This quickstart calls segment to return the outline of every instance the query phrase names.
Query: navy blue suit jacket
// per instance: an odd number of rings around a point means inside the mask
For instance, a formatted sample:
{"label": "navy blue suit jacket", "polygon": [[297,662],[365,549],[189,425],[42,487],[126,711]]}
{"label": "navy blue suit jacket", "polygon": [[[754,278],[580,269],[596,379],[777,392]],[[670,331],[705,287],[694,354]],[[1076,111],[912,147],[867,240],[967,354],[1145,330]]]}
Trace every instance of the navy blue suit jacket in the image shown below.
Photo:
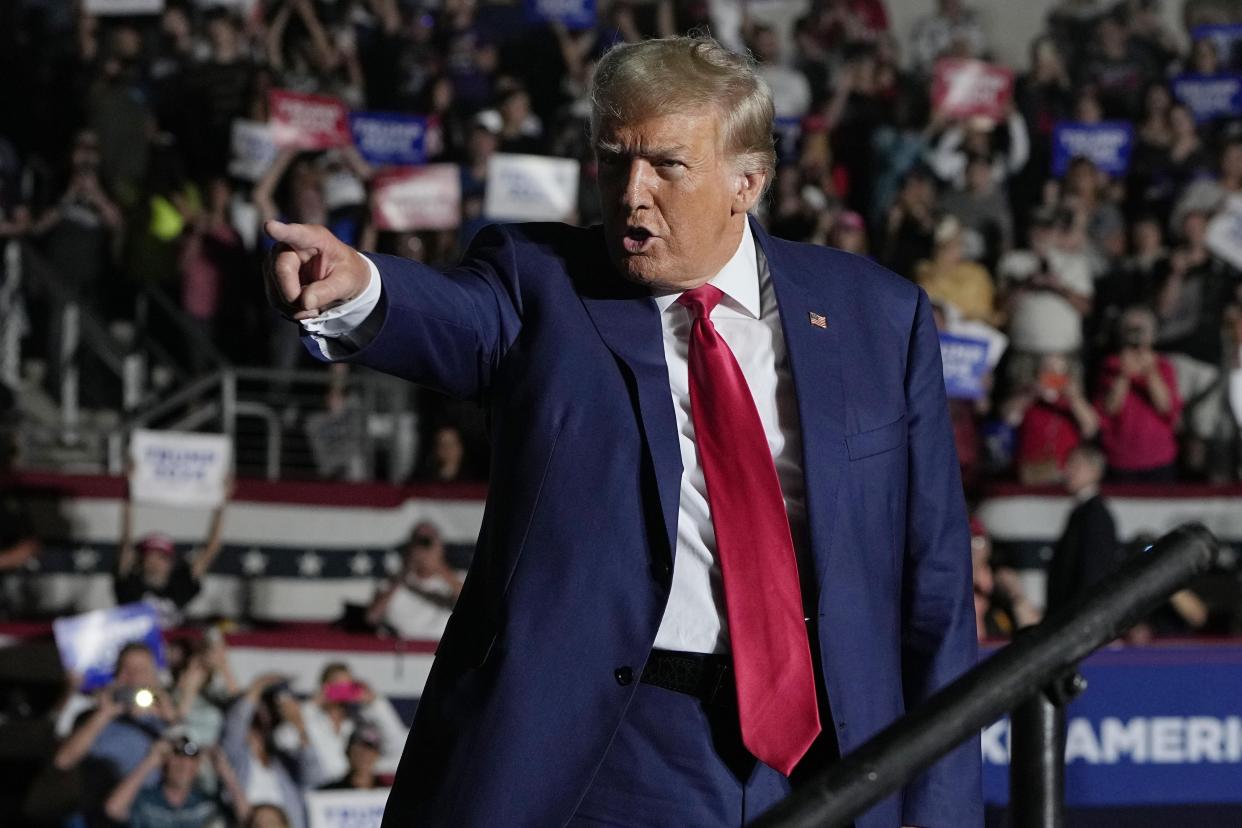
{"label": "navy blue suit jacket", "polygon": [[[349,360],[482,404],[489,413],[492,460],[489,494],[473,563],[425,688],[388,804],[384,826],[561,826],[570,818],[609,746],[654,640],[669,593],[682,469],[657,307],[647,291],[622,280],[607,261],[601,229],[530,224],[490,227],[480,233],[461,265],[445,273],[403,259],[375,256],[383,284],[378,335]],[[755,237],[769,264],[798,398],[823,676],[840,750],[845,754],[976,662],[968,531],[931,307],[922,290],[864,259],[831,249],[773,239],[755,223]],[[981,824],[980,747],[973,739],[858,821],[859,828],[967,828]],[[827,329],[810,324],[811,312],[827,317]]]}

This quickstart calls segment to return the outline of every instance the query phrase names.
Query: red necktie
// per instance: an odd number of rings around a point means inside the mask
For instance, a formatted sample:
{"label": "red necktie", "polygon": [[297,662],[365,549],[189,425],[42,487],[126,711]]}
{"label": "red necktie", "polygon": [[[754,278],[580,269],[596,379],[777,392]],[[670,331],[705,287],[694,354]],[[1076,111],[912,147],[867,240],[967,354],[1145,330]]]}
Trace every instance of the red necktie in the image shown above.
{"label": "red necktie", "polygon": [[706,285],[683,293],[677,300],[693,314],[688,360],[691,407],[699,459],[704,472],[722,577],[735,672],[741,734],[746,748],[761,761],[788,776],[821,731],[796,558],[782,493],[764,429],[746,380],[731,350],[712,324],[709,314],[724,296],[717,287]]}

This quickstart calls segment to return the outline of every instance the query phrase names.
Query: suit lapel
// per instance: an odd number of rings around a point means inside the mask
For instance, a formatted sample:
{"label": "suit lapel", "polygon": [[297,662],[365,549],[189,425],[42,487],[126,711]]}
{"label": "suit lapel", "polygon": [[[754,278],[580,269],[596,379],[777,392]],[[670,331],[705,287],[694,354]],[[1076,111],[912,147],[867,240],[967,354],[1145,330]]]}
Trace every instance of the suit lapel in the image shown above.
{"label": "suit lapel", "polygon": [[845,406],[841,360],[839,312],[841,303],[834,301],[831,274],[813,271],[790,261],[757,222],[751,221],[755,238],[767,261],[779,310],[797,400],[802,437],[804,477],[811,545],[821,601],[829,566],[839,484],[846,469],[845,434]]}
{"label": "suit lapel", "polygon": [[596,290],[583,290],[582,301],[604,343],[624,367],[632,394],[636,399],[648,453],[656,479],[667,544],[668,564],[672,563],[678,517],[682,468],[676,421],[671,395],[663,344],[663,333],[658,308],[646,289],[627,283],[604,263],[603,279],[594,283]]}

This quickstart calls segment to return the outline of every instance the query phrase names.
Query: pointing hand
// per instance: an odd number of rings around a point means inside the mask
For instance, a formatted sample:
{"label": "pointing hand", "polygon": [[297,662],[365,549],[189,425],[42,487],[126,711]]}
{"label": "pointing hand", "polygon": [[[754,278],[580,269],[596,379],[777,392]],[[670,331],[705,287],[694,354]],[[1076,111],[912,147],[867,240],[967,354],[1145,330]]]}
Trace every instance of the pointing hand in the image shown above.
{"label": "pointing hand", "polygon": [[271,220],[265,223],[264,230],[277,243],[265,265],[265,284],[269,300],[277,309],[296,320],[311,318],[325,310],[354,298],[364,291],[370,280],[370,269],[361,255],[338,239],[324,226],[287,223]]}

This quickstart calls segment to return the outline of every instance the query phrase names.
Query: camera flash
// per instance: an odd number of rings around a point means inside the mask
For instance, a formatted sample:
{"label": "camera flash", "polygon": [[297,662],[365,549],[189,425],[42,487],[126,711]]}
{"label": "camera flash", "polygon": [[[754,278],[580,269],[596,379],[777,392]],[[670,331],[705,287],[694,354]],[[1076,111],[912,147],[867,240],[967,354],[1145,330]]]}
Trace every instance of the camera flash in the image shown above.
{"label": "camera flash", "polygon": [[148,708],[152,706],[155,700],[154,695],[149,689],[141,689],[135,692],[134,701],[135,706],[142,708]]}

